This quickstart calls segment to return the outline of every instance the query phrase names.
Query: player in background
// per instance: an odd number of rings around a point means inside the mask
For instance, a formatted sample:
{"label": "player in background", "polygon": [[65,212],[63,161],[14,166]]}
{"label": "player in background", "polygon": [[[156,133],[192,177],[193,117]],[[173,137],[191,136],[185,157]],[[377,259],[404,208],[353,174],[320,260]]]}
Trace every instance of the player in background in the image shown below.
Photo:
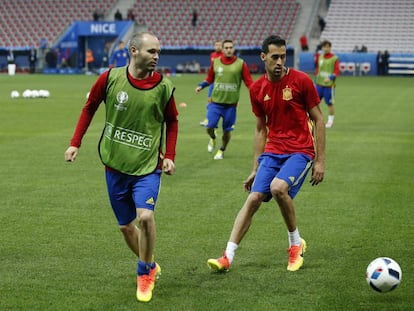
{"label": "player in background", "polygon": [[320,54],[317,60],[316,79],[316,86],[319,97],[321,100],[323,98],[325,102],[328,107],[328,120],[326,124],[326,128],[332,128],[334,121],[334,110],[336,79],[340,72],[339,64],[339,60],[337,56],[331,52],[332,46],[330,41],[326,40],[321,43],[322,54]]}
{"label": "player in background", "polygon": [[[300,189],[308,172],[312,168],[311,184],[316,185],[323,181],[325,166],[325,128],[323,116],[319,106],[320,101],[313,82],[306,73],[285,66],[286,60],[286,41],[278,36],[270,36],[263,41],[262,50],[260,56],[265,65],[266,73],[257,80],[250,88],[250,95],[252,110],[256,118],[253,167],[252,172],[243,183],[246,191],[250,192],[243,206],[237,215],[223,256],[217,259],[209,259],[207,263],[210,268],[216,271],[225,271],[229,269],[233,261],[236,250],[250,227],[254,215],[260,207],[263,201],[267,203],[272,197],[278,205],[287,228],[289,245],[287,271],[297,271],[303,264],[303,256],[306,249],[306,242],[301,237],[298,230],[293,199]],[[312,122],[317,137],[313,137]]]}
{"label": "player in background", "polygon": [[[214,50],[210,55],[210,65],[213,63],[214,59],[219,58],[223,55],[222,48],[222,41],[220,40],[216,40],[214,44]],[[209,87],[208,92],[207,106],[211,101],[211,95],[214,85],[215,84],[211,84]],[[207,126],[208,123],[207,116],[206,117],[202,122],[201,120],[200,125],[202,126]]]}
{"label": "player in background", "polygon": [[110,58],[109,63],[109,64],[111,68],[116,67],[122,67],[127,65],[129,61],[129,55],[128,48],[126,48],[123,41],[119,41],[117,49],[114,51]]}
{"label": "player in background", "polygon": [[209,69],[206,79],[196,87],[195,92],[198,93],[204,88],[214,83],[214,85],[211,96],[211,101],[207,107],[207,116],[208,122],[206,127],[207,133],[210,138],[208,145],[208,152],[213,152],[216,142],[216,130],[220,118],[222,118],[222,127],[223,131],[221,147],[214,156],[215,161],[223,159],[226,148],[231,138],[231,131],[233,131],[236,120],[236,115],[237,105],[239,100],[241,83],[243,81],[248,89],[253,81],[247,65],[243,60],[234,55],[235,51],[234,45],[232,40],[223,40],[223,55],[219,58],[214,59]]}
{"label": "player in background", "polygon": [[155,71],[159,58],[160,46],[159,40],[152,33],[136,33],[129,42],[129,49],[131,60],[128,66],[110,69],[101,74],[91,89],[90,94],[82,111],[69,147],[65,153],[65,161],[73,162],[76,158],[83,138],[96,111],[101,103],[105,102],[106,122],[99,144],[99,154],[105,169],[107,188],[111,205],[120,229],[128,246],[137,257],[137,301],[147,302],[151,300],[156,277],[161,273],[161,268],[153,259],[156,232],[154,212],[160,188],[161,172],[171,176],[175,171],[174,161],[178,129],[177,110],[173,94],[175,89],[170,80]]}

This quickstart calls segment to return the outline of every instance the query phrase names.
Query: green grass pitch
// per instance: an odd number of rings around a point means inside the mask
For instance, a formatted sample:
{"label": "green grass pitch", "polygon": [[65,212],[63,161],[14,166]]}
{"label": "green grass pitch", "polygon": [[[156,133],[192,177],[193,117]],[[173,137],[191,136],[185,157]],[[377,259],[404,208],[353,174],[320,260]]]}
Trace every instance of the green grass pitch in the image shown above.
{"label": "green grass pitch", "polygon": [[[177,89],[175,95],[177,103],[186,102],[187,108],[179,108],[180,129],[176,161],[177,170],[174,176],[163,176],[161,192],[156,211],[157,230],[156,257],[164,272],[155,287],[153,300],[144,306],[135,300],[135,258],[125,245],[109,206],[104,181],[104,171],[97,154],[97,144],[103,125],[103,106],[99,109],[85,137],[77,161],[65,164],[63,154],[67,147],[86,95],[97,76],[2,75],[0,77],[0,237],[0,310],[300,310],[414,310],[414,252],[413,248],[414,220],[414,79],[401,77],[339,77],[336,95],[336,117],[334,127],[327,130],[326,180],[320,185],[313,188],[306,182],[295,200],[299,229],[308,244],[304,267],[296,273],[287,272],[287,233],[279,211],[274,201],[262,205],[248,234],[238,249],[231,271],[225,274],[211,274],[206,264],[208,258],[220,256],[228,238],[236,214],[247,196],[241,184],[250,172],[252,163],[254,119],[250,109],[247,90],[243,85],[235,132],[222,161],[214,161],[207,151],[208,137],[199,122],[204,118],[207,90],[198,95],[193,91],[205,75],[187,75],[171,77]],[[393,257],[404,271],[400,288],[388,294],[379,294],[369,288],[365,280],[365,270],[370,261],[379,256]],[[21,94],[25,89],[48,89],[52,95],[46,99],[10,99],[10,92],[17,89]],[[322,104],[322,110],[326,114],[326,105]]]}

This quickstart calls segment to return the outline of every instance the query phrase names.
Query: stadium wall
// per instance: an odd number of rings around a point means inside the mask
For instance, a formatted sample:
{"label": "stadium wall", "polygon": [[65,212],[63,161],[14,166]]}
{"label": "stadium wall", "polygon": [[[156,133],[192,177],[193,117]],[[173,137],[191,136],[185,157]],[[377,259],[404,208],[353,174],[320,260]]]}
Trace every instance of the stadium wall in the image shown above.
{"label": "stadium wall", "polygon": [[[173,72],[176,67],[179,63],[185,64],[187,62],[197,61],[205,71],[210,65],[210,53],[212,52],[212,48],[184,47],[179,48],[175,48],[163,49],[158,66]],[[252,73],[259,73],[264,72],[264,68],[263,63],[260,58],[261,49],[258,47],[244,47],[238,48],[236,45],[236,55],[245,61]],[[292,47],[288,47],[287,52],[287,66],[293,67],[294,63],[294,50]]]}
{"label": "stadium wall", "polygon": [[[86,50],[91,49],[95,58],[94,67],[101,67],[105,52],[106,45],[120,38],[134,25],[134,21],[124,21],[114,22],[108,21],[88,22],[78,21],[73,23],[57,42],[54,48],[59,51],[60,58],[71,59],[75,66],[71,66],[71,70],[76,69],[81,72],[84,67],[85,69],[85,58]],[[46,68],[43,73],[60,73],[59,68]]]}
{"label": "stadium wall", "polygon": [[[336,53],[340,62],[341,75],[352,75],[356,76],[367,75],[372,76],[378,74],[377,57],[377,53]],[[390,54],[388,70],[389,75],[414,75],[414,54],[394,54]],[[301,52],[299,55],[299,69],[305,72],[311,73],[315,73],[314,53],[310,52]]]}

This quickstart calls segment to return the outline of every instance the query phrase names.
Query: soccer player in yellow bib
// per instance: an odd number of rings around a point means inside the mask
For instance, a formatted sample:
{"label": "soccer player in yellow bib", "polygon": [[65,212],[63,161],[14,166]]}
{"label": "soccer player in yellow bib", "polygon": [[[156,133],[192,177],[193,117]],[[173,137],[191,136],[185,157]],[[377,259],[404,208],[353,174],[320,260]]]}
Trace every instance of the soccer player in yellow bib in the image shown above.
{"label": "soccer player in yellow bib", "polygon": [[316,86],[318,94],[320,99],[324,99],[325,103],[328,107],[328,120],[326,124],[326,128],[332,128],[334,121],[334,111],[335,93],[336,79],[340,72],[339,65],[339,60],[337,56],[332,53],[332,45],[330,41],[326,40],[321,43],[322,53],[318,58],[317,62],[316,79]]}
{"label": "soccer player in yellow bib", "polygon": [[[128,246],[137,257],[137,289],[136,294],[138,301],[147,302],[151,300],[156,278],[161,273],[161,267],[152,259],[156,234],[154,212],[160,188],[160,180],[162,172],[168,175],[174,174],[175,170],[174,160],[178,129],[177,110],[173,94],[175,89],[171,81],[155,71],[160,52],[160,43],[157,37],[149,32],[134,34],[128,44],[130,63],[125,66],[111,69],[100,75],[91,90],[86,103],[82,111],[69,147],[65,153],[65,160],[72,163],[77,157],[82,139],[99,105],[104,101],[106,113],[105,125],[99,144],[99,154],[105,169],[107,188],[111,205],[121,231]],[[165,129],[165,144],[163,141]]]}
{"label": "soccer player in yellow bib", "polygon": [[204,88],[214,83],[211,95],[211,101],[207,107],[207,118],[208,122],[206,126],[207,133],[210,138],[207,148],[209,152],[213,152],[216,144],[216,130],[220,118],[222,118],[222,126],[223,132],[221,145],[214,157],[215,161],[223,159],[226,148],[231,138],[231,133],[236,122],[236,112],[240,94],[241,81],[243,81],[248,89],[253,81],[247,65],[243,60],[235,55],[235,48],[232,40],[223,40],[223,54],[220,58],[215,58],[210,67],[206,78],[203,82],[199,83],[195,90],[197,94]]}

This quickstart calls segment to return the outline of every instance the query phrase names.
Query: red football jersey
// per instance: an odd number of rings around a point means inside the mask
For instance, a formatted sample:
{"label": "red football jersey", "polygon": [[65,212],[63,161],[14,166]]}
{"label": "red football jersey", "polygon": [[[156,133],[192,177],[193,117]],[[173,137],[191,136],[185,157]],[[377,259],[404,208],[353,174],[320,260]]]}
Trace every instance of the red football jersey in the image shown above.
{"label": "red football jersey", "polygon": [[293,69],[288,69],[286,74],[279,82],[272,82],[264,75],[254,82],[250,89],[250,95],[253,113],[258,117],[266,117],[268,130],[268,137],[264,152],[268,152],[276,154],[282,154],[303,153],[314,158],[315,154],[314,140],[308,114],[309,110],[319,104],[320,100],[313,82],[307,74]]}

